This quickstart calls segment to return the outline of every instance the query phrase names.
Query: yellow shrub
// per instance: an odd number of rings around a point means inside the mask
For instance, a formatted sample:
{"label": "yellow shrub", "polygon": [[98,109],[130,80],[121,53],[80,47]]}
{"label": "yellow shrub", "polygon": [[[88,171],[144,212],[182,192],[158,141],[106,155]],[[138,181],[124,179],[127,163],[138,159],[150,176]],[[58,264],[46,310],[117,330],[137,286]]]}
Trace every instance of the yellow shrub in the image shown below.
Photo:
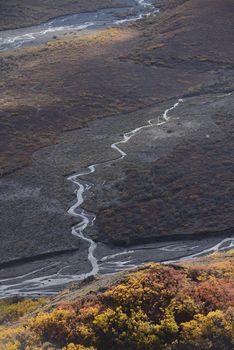
{"label": "yellow shrub", "polygon": [[70,332],[70,321],[74,318],[74,314],[71,310],[56,309],[50,313],[40,313],[33,319],[29,323],[29,327],[36,335],[41,342],[48,341],[54,342],[57,344],[64,343]]}
{"label": "yellow shrub", "polygon": [[124,348],[145,349],[153,349],[159,342],[158,338],[155,334],[155,327],[148,319],[147,315],[139,308],[137,311],[131,310],[130,315],[128,315],[123,311],[122,307],[117,307],[115,310],[109,309],[102,313],[97,316],[94,321],[94,325],[97,327],[98,339],[101,347],[108,345],[112,348],[116,348],[118,345]]}
{"label": "yellow shrub", "polygon": [[191,320],[195,314],[199,312],[199,308],[191,297],[187,296],[182,297],[182,295],[178,297],[174,299],[173,299],[168,307],[168,309],[174,316],[177,323],[186,322]]}
{"label": "yellow shrub", "polygon": [[61,349],[64,350],[96,350],[95,348],[91,347],[85,347],[82,345],[71,343],[70,344],[63,348]]}
{"label": "yellow shrub", "polygon": [[176,322],[173,314],[168,310],[165,311],[164,319],[162,320],[161,321],[159,325],[156,325],[156,333],[162,343],[169,344],[174,341],[177,337],[179,333],[179,327]]}
{"label": "yellow shrub", "polygon": [[16,340],[17,341],[11,342],[7,342],[5,346],[5,349],[8,350],[19,350],[20,348],[20,342]]}
{"label": "yellow shrub", "polygon": [[196,315],[192,321],[181,324],[182,329],[180,337],[180,341],[182,344],[191,345],[199,349],[231,349],[234,344],[234,312],[230,309],[226,314],[222,311],[218,310],[211,312],[206,316],[201,314]]}
{"label": "yellow shrub", "polygon": [[0,324],[4,322],[15,321],[17,320],[25,314],[28,313],[32,312],[34,310],[39,306],[45,303],[47,299],[42,299],[40,300],[26,300],[15,302],[12,303],[9,299],[8,301],[2,300],[0,302]]}

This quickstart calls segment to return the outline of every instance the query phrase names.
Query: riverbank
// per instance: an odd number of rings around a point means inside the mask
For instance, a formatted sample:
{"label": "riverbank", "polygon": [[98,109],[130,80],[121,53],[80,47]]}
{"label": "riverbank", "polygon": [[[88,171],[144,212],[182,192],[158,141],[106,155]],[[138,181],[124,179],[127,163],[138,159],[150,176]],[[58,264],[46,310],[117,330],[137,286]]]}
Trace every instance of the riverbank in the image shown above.
{"label": "riverbank", "polygon": [[0,44],[0,52],[9,52],[19,48],[33,47],[48,43],[57,39],[63,39],[64,36],[74,34],[80,37],[108,28],[116,26],[122,26],[125,24],[133,23],[137,20],[158,14],[159,9],[150,3],[140,2],[142,1],[126,1],[125,6],[120,8],[121,7],[104,8],[93,11],[80,12],[74,14],[56,17],[44,23],[34,26],[12,30],[1,31]]}

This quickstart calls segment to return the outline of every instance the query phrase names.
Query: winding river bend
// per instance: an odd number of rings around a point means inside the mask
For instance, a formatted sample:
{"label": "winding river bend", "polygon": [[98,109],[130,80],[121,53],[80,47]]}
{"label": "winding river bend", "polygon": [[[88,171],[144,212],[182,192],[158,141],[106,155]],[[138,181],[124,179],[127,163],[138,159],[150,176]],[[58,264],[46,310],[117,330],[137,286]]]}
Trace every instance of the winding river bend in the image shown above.
{"label": "winding river bend", "polygon": [[[53,295],[68,283],[81,281],[90,276],[94,276],[98,273],[112,273],[117,271],[133,269],[147,261],[161,261],[165,263],[180,261],[187,259],[192,259],[213,252],[228,249],[234,247],[234,237],[201,241],[196,239],[186,242],[181,240],[164,243],[155,243],[135,246],[128,250],[121,248],[111,249],[93,241],[88,235],[87,231],[94,225],[96,217],[93,213],[88,212],[82,208],[86,195],[91,189],[93,185],[85,179],[99,167],[124,159],[127,155],[120,146],[128,143],[133,137],[141,133],[144,129],[155,128],[170,122],[172,111],[187,101],[180,99],[163,112],[161,116],[151,119],[145,124],[124,133],[122,138],[109,146],[116,151],[116,157],[105,162],[90,165],[84,170],[67,178],[76,187],[75,194],[76,198],[74,203],[69,210],[69,214],[80,221],[72,229],[72,234],[78,238],[82,244],[83,254],[82,258],[74,253],[71,259],[65,257],[63,261],[59,258],[49,262],[45,260],[40,265],[32,266],[28,272],[18,274],[14,277],[0,278],[0,298],[16,295],[30,296],[45,295]],[[132,6],[115,9],[106,9],[88,13],[70,15],[57,18],[35,27],[0,32],[0,51],[7,51],[22,47],[34,45],[50,41],[56,33],[60,35],[72,31],[84,32],[91,29],[103,28],[135,21],[146,16],[157,14],[158,10],[149,1],[139,0],[128,1]],[[84,256],[83,267],[79,266]],[[170,261],[164,258],[164,256],[170,257]]]}
{"label": "winding river bend", "polygon": [[[84,197],[85,191],[89,191],[91,185],[82,183],[84,182],[79,180],[81,176],[86,176],[90,174],[95,172],[98,166],[103,166],[109,163],[120,161],[128,155],[120,147],[120,145],[126,143],[133,137],[144,129],[162,125],[166,123],[170,120],[169,112],[176,108],[184,100],[179,99],[172,107],[166,110],[163,114],[162,119],[161,117],[157,123],[155,120],[149,120],[147,124],[143,125],[123,134],[123,138],[119,141],[112,144],[111,148],[115,150],[119,153],[119,157],[105,162],[93,164],[88,166],[88,170],[68,177],[68,180],[72,182],[79,187],[76,192],[77,196],[77,200],[75,204],[69,209],[69,214],[81,220],[77,225],[72,228],[72,234],[83,240],[87,241],[90,245],[88,251],[88,258],[91,264],[92,268],[90,272],[86,276],[86,277],[94,275],[99,272],[99,267],[98,262],[94,254],[97,244],[91,239],[86,237],[84,233],[85,229],[90,225],[94,225],[93,224],[96,218],[96,216],[87,212],[81,207],[84,201]],[[108,257],[103,257],[104,261],[108,259]]]}
{"label": "winding river bend", "polygon": [[[68,180],[74,183],[77,187],[76,193],[77,197],[77,201],[69,210],[69,214],[80,219],[80,223],[72,228],[72,234],[83,240],[87,241],[90,245],[88,251],[88,258],[92,267],[91,271],[84,276],[87,277],[95,275],[99,272],[101,266],[95,256],[95,251],[97,244],[91,239],[85,236],[85,230],[88,226],[92,226],[96,218],[95,215],[87,212],[82,208],[85,192],[90,190],[91,186],[90,183],[85,183],[80,178],[95,172],[97,167],[104,166],[113,162],[120,161],[128,155],[120,147],[121,145],[126,143],[133,137],[138,134],[144,129],[160,126],[169,122],[170,121],[170,117],[169,113],[175,109],[180,104],[184,102],[183,99],[179,99],[173,106],[165,110],[163,114],[157,121],[154,119],[148,120],[147,124],[143,125],[123,134],[123,139],[110,145],[115,150],[119,153],[119,157],[105,162],[93,164],[88,166],[88,170],[68,177]],[[161,261],[164,263],[170,263],[182,261],[195,258],[203,255],[227,249],[234,247],[234,237],[230,237],[222,240],[216,244],[193,254],[190,254],[173,260]],[[131,260],[129,261],[117,261],[116,263],[110,262],[109,268],[118,270],[123,269],[128,269],[137,267],[137,264],[130,264]],[[106,262],[120,256],[129,255],[131,256],[134,252],[134,250],[129,251],[125,251],[109,256],[104,256],[101,260],[102,262]],[[173,250],[178,252],[184,245],[172,244],[171,245],[167,245],[160,248],[162,251],[173,252]],[[199,246],[190,247],[191,250]]]}

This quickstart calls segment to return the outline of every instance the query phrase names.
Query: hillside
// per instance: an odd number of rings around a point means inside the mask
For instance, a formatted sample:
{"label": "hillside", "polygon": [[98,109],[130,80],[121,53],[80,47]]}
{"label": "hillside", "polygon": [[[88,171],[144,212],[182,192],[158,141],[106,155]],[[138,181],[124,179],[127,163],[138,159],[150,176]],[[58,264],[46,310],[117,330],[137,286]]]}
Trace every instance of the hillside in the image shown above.
{"label": "hillside", "polygon": [[152,349],[171,350],[232,350],[234,343],[233,301],[234,255],[234,250],[224,253],[218,253],[199,260],[175,265],[168,265],[150,264],[133,273],[96,278],[79,286],[74,285],[53,299],[34,301],[16,301],[11,305],[6,301],[1,302],[0,307],[1,314],[4,314],[5,320],[1,319],[0,337],[1,349],[12,350],[25,349],[29,350],[50,349],[76,350],[95,349],[148,350]]}

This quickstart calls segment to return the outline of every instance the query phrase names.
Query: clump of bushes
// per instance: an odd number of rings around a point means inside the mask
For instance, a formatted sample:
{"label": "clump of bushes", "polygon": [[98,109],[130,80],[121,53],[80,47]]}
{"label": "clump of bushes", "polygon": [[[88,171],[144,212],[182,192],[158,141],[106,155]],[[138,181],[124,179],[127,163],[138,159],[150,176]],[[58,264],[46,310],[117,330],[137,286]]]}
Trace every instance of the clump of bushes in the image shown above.
{"label": "clump of bushes", "polygon": [[30,312],[34,310],[41,305],[45,304],[46,303],[46,299],[33,300],[25,300],[18,298],[14,298],[12,299],[4,300],[0,300],[0,324],[5,324],[3,323],[9,322],[16,321],[25,314]]}
{"label": "clump of bushes", "polygon": [[44,349],[45,344],[49,344],[47,349],[78,350],[102,350],[106,349],[117,350],[230,350],[234,348],[234,305],[233,296],[234,288],[233,284],[234,268],[233,264],[234,250],[229,255],[228,261],[222,262],[215,260],[211,263],[199,263],[195,265],[183,267],[152,264],[143,269],[131,274],[120,283],[111,287],[102,293],[91,295],[87,298],[59,305],[50,312],[41,312],[18,327],[3,327],[0,331],[0,341],[6,350],[26,349],[31,350]]}

